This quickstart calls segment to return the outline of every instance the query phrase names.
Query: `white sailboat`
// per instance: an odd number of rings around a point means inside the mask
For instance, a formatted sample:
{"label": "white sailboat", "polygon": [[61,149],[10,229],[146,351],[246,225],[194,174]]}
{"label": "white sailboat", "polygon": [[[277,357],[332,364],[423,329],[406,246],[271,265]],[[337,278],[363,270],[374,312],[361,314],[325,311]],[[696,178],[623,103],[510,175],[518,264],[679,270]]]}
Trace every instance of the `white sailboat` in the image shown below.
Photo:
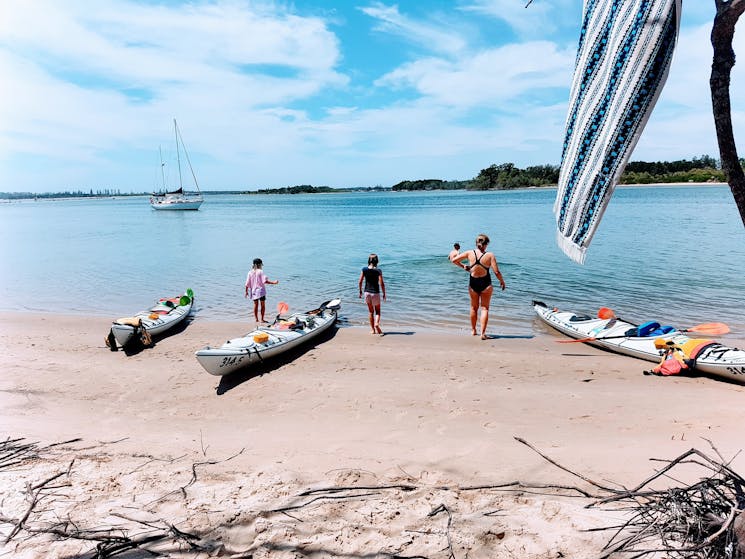
{"label": "white sailboat", "polygon": [[[151,207],[157,210],[198,210],[203,201],[203,198],[186,149],[178,129],[176,119],[174,119],[174,130],[176,141],[176,151],[178,168],[179,184],[179,188],[171,191],[166,190],[165,181],[164,164],[161,156],[161,172],[163,183],[163,191],[159,193],[153,193],[150,199]],[[196,190],[195,192],[190,192],[184,191],[182,179],[180,152],[182,148],[186,157],[187,163],[193,179]]]}

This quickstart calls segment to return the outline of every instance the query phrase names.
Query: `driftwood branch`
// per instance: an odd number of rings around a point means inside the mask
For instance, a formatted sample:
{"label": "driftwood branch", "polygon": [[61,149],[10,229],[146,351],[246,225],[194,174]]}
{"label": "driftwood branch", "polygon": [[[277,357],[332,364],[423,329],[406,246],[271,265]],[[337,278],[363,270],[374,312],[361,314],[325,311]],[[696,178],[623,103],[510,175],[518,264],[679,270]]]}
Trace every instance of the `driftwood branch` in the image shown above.
{"label": "driftwood branch", "polygon": [[186,489],[195,483],[198,479],[197,470],[197,466],[213,465],[229,461],[242,454],[245,450],[243,447],[240,451],[223,460],[216,460],[196,462],[192,464],[192,476],[188,483],[150,502],[145,505],[147,507],[164,500],[173,495],[179,493],[181,493],[184,498],[186,497]]}
{"label": "driftwood branch", "polygon": [[448,520],[446,528],[446,535],[448,546],[447,548],[449,555],[448,554],[449,559],[455,559],[455,557],[450,530],[452,523],[452,515],[450,511],[444,504],[440,504],[440,505],[431,511],[427,516],[431,517],[435,516],[441,512],[445,512],[447,514]]}
{"label": "driftwood branch", "polygon": [[41,482],[29,487],[29,494],[30,502],[24,514],[18,520],[14,522],[15,526],[14,527],[5,539],[3,543],[6,545],[23,529],[24,525],[42,497],[42,493],[48,484],[64,475],[68,475],[72,465],[72,462],[67,470],[56,474]]}

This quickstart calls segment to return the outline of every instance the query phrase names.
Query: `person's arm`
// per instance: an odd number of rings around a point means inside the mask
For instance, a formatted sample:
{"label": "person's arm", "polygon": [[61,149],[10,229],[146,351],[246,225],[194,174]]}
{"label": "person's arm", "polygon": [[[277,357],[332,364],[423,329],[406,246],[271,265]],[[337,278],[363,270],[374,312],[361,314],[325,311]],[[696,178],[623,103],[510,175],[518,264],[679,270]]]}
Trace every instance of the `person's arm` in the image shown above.
{"label": "person's arm", "polygon": [[386,301],[386,292],[384,280],[382,270],[379,275],[379,279],[381,291],[382,292],[383,300]]}
{"label": "person's arm", "polygon": [[248,298],[250,287],[249,289],[249,284],[250,272],[247,276],[245,284],[245,298]]}
{"label": "person's arm", "polygon": [[362,285],[364,278],[364,272],[361,272],[359,278],[358,284],[359,290],[359,298],[362,298]]}
{"label": "person's arm", "polygon": [[271,284],[275,285],[279,283],[279,280],[273,281],[267,278],[263,272],[262,270],[262,277],[264,284]]}
{"label": "person's arm", "polygon": [[497,263],[496,257],[492,253],[492,263],[491,267],[494,271],[496,276],[500,283],[501,289],[504,290],[506,289],[506,285]]}
{"label": "person's arm", "polygon": [[454,265],[468,271],[469,267],[466,265],[462,264],[462,261],[468,257],[469,251],[465,251],[467,252],[460,253],[455,256],[450,260]]}

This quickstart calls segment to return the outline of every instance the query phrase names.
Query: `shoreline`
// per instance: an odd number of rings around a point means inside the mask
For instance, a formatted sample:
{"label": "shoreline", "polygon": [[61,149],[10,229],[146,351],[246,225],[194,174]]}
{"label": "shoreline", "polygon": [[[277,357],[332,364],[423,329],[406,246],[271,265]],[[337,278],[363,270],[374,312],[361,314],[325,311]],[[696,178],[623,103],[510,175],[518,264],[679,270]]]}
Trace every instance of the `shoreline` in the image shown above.
{"label": "shoreline", "polygon": [[[38,193],[38,197],[14,198],[0,198],[3,203],[24,202],[36,202],[51,201],[55,202],[69,200],[79,201],[84,200],[113,200],[133,198],[149,198],[153,194],[143,193],[129,193],[106,196],[107,195],[81,196],[47,196],[51,193]],[[372,187],[363,187],[359,188],[339,188],[337,193],[333,191],[313,192],[305,192],[300,194],[322,195],[327,194],[345,194],[359,192],[363,193],[374,192],[451,192],[466,191],[466,189],[422,189],[400,190],[395,191],[390,187],[379,189]],[[728,186],[728,182],[707,182],[667,183],[632,183],[628,184],[618,183],[615,187],[660,187],[664,186],[687,187]],[[298,194],[274,192],[264,192],[260,190],[252,191],[212,191],[206,190],[201,193],[208,196],[231,195],[278,195],[297,196]],[[474,192],[524,191],[556,189],[559,185],[544,185],[502,189],[474,190]],[[291,187],[279,187],[283,188],[293,188]]]}
{"label": "shoreline", "polygon": [[[581,529],[616,522],[619,513],[584,510],[585,499],[468,487],[509,483],[582,484],[515,440],[521,437],[564,466],[591,478],[633,486],[657,469],[651,458],[671,459],[694,447],[708,452],[710,440],[737,472],[745,468],[738,426],[745,387],[703,377],[649,377],[641,374],[649,363],[579,344],[556,344],[559,335],[479,340],[471,336],[391,329],[385,336],[372,336],[360,327],[340,328],[323,341],[303,348],[290,357],[226,377],[212,377],[199,366],[192,352],[205,345],[215,345],[249,328],[241,323],[199,320],[133,354],[109,351],[103,344],[111,320],[47,314],[0,313],[0,423],[4,436],[52,444],[79,437],[81,442],[64,445],[42,460],[11,471],[0,469],[0,485],[23,494],[24,482],[70,467],[69,499],[47,505],[54,515],[95,523],[118,515],[173,519],[180,528],[218,535],[233,554],[252,549],[255,557],[284,557],[278,545],[351,553],[406,549],[405,555],[435,556],[443,549],[443,518],[426,515],[443,502],[456,520],[452,532],[458,556],[493,557],[510,551],[526,559],[550,556],[595,557],[607,538]],[[385,491],[343,502],[325,501],[288,515],[268,512],[301,501],[300,494],[309,488],[382,486],[412,484],[411,492]],[[61,557],[82,543],[40,541],[33,538],[12,543],[20,557]],[[8,492],[2,514],[20,516],[27,504]],[[483,514],[499,509],[497,517]]]}

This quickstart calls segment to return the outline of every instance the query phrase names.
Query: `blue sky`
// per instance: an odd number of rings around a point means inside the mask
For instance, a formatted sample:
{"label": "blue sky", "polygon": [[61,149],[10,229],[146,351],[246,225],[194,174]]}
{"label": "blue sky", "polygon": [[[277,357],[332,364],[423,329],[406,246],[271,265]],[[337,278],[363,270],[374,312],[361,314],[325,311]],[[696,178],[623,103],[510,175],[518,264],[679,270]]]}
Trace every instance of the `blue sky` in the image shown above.
{"label": "blue sky", "polygon": [[[231,1],[1,0],[0,17],[0,191],[46,191],[110,188],[139,192],[160,188],[159,145],[167,160],[173,150],[172,119],[176,117],[202,190],[271,188],[299,184],[336,186],[391,186],[399,181],[427,178],[466,180],[493,163],[511,162],[519,166],[558,164],[581,13],[580,0],[536,0],[526,9],[524,0],[403,0],[398,3],[371,1]],[[711,60],[710,32],[714,0],[686,0],[683,10],[679,43],[668,82],[632,160],[673,160],[706,154],[718,157],[709,100],[708,77]],[[735,133],[745,134],[745,68],[735,66],[732,88]],[[736,36],[736,52],[745,53],[745,31]]]}

